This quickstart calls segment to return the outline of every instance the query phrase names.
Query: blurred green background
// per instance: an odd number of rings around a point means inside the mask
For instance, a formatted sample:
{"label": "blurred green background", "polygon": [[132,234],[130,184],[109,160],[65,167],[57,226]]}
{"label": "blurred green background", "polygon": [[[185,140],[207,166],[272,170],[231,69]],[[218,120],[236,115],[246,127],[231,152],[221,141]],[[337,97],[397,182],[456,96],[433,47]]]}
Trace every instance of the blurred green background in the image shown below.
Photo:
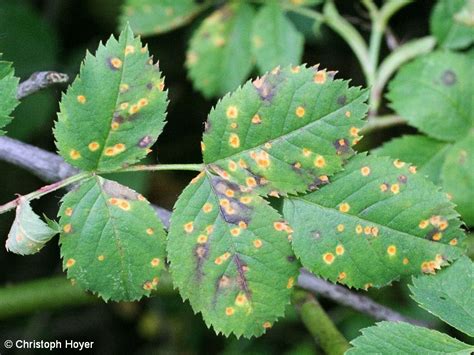
{"label": "blurred green background", "polygon": [[[34,314],[0,321],[0,339],[26,339],[94,341],[94,352],[102,354],[139,353],[196,353],[315,354],[320,351],[299,320],[294,310],[288,306],[287,317],[278,323],[264,336],[258,339],[246,340],[216,336],[213,330],[207,329],[199,315],[194,315],[188,303],[184,303],[175,292],[136,303],[98,303],[53,311],[39,311]],[[44,70],[62,71],[74,78],[87,49],[93,53],[100,41],[104,41],[113,33],[117,33],[117,20],[122,0],[0,0],[0,52],[4,52],[4,59],[13,61],[17,75],[23,80],[35,71]],[[201,162],[200,140],[204,122],[210,109],[215,102],[206,100],[194,90],[187,79],[184,65],[187,42],[199,20],[190,25],[160,36],[145,39],[155,59],[159,59],[169,93],[168,122],[154,149],[150,162],[173,163]],[[67,87],[54,87],[24,99],[14,113],[15,120],[7,127],[10,136],[51,151],[55,150],[51,128],[55,119],[61,93]],[[341,78],[352,78],[352,85],[364,85],[359,66],[347,45],[335,34],[324,27],[315,32],[306,19],[292,14],[291,18],[306,35],[304,62],[336,70]],[[0,285],[13,284],[53,275],[61,275],[61,264],[55,238],[38,255],[23,257],[7,253],[3,247],[0,251]],[[193,176],[188,172],[161,172],[157,173],[137,173],[121,176],[120,180],[147,196],[152,202],[171,209],[180,192]],[[437,328],[455,335],[462,339],[461,335],[423,311],[409,298],[405,280],[391,287],[367,293],[376,300],[412,317],[429,320]],[[428,33],[428,20],[433,1],[419,0],[394,16],[392,30],[402,42]],[[0,162],[0,204],[12,199],[15,193],[23,194],[43,186],[43,182],[16,167]],[[321,298],[323,305],[338,327],[349,340],[359,335],[359,329],[373,324],[375,320]],[[338,1],[339,10],[368,36],[369,21],[358,1]],[[366,138],[359,149],[366,150],[392,137],[411,131],[407,128],[397,128],[380,132]],[[36,211],[52,217],[56,214],[61,193],[57,192],[32,204]],[[13,217],[13,213],[0,216],[0,234],[5,240]]]}

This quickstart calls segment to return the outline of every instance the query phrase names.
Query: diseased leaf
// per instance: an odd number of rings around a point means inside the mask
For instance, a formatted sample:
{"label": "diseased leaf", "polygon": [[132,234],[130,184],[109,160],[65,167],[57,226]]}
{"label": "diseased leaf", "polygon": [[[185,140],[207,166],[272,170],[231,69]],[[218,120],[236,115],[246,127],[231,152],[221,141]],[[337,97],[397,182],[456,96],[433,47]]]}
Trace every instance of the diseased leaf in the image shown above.
{"label": "diseased leaf", "polygon": [[124,29],[128,21],[135,32],[144,36],[158,34],[169,31],[184,25],[189,22],[201,11],[202,7],[195,0],[126,0],[122,9],[122,13],[120,19],[120,26]]}
{"label": "diseased leaf", "polygon": [[280,0],[280,3],[289,5],[304,6],[310,6],[319,4],[323,2],[325,0]]}
{"label": "diseased leaf", "polygon": [[10,114],[18,104],[18,100],[16,99],[16,95],[19,79],[14,76],[14,71],[12,65],[12,63],[1,60],[1,53],[0,56],[0,124],[0,136],[6,133],[1,129],[6,126],[11,120]]}
{"label": "diseased leaf", "polygon": [[403,66],[395,77],[390,83],[388,97],[391,102],[391,106],[399,115],[408,120],[409,123],[430,136],[445,141],[454,141],[464,136],[474,125],[473,105],[474,83],[471,79],[474,75],[474,67],[468,55],[439,51],[419,58]]}
{"label": "diseased leaf", "polygon": [[465,256],[458,260],[451,266],[441,271],[435,275],[424,276],[413,278],[413,286],[409,286],[412,293],[412,298],[423,308],[437,316],[454,327],[467,334],[472,337],[474,336],[474,266],[472,262],[468,257]]}
{"label": "diseased leaf", "polygon": [[474,130],[468,136],[454,145],[447,153],[445,162],[442,169],[441,177],[444,190],[452,196],[453,202],[457,205],[457,209],[465,222],[469,225],[474,225]]}
{"label": "diseased leaf", "polygon": [[252,49],[257,61],[257,65],[261,74],[274,68],[279,65],[285,66],[291,64],[296,65],[300,63],[303,50],[303,44],[304,42],[303,35],[299,33],[295,27],[285,15],[282,8],[275,2],[271,2],[261,8],[254,20],[252,32]]}
{"label": "diseased leaf", "polygon": [[[438,0],[431,16],[430,23],[431,31],[437,39],[441,46],[452,49],[463,49],[474,43],[474,25],[472,22],[473,13],[469,13],[469,2],[472,0]],[[471,23],[466,23],[466,20],[470,17],[471,19]]]}
{"label": "diseased leaf", "polygon": [[207,325],[212,325],[217,333],[221,332],[226,335],[233,333],[238,337],[242,335],[247,337],[260,335],[284,314],[285,306],[289,303],[291,288],[296,279],[298,266],[287,238],[291,230],[276,211],[271,208],[264,200],[256,195],[242,192],[238,186],[209,173],[201,173],[188,186],[181,195],[175,206],[168,237],[168,256],[171,264],[170,269],[175,283],[184,299],[188,299],[195,312],[201,312]]}
{"label": "diseased leaf", "polygon": [[262,77],[247,83],[235,92],[224,97],[210,113],[203,139],[203,156],[208,168],[219,174],[224,178],[262,194],[281,195],[315,189],[326,181],[328,176],[342,169],[343,161],[353,154],[351,147],[360,139],[358,133],[367,110],[366,104],[367,92],[359,88],[349,87],[347,81],[333,80],[333,73],[313,67],[296,66],[292,67],[278,68]]}
{"label": "diseased leaf", "polygon": [[163,90],[164,84],[158,65],[153,65],[146,48],[142,48],[139,38],[135,38],[129,26],[122,33],[118,41],[112,37],[107,41],[106,46],[100,45],[95,56],[87,54],[79,75],[62,99],[60,107],[61,111],[54,132],[60,154],[71,164],[84,170],[113,169],[135,162],[144,157],[163,129],[168,94]]}
{"label": "diseased leaf", "polygon": [[11,252],[22,255],[29,255],[34,254],[41,250],[44,246],[53,236],[57,234],[57,231],[51,228],[45,223],[40,218],[32,209],[28,200],[27,200],[20,196],[20,202],[16,209],[16,216],[8,235],[6,243],[6,249]]}
{"label": "diseased leaf", "polygon": [[374,326],[366,328],[361,331],[362,335],[350,342],[355,347],[350,349],[345,353],[352,355],[359,354],[363,355],[370,354],[455,354],[461,355],[462,354],[470,355],[474,350],[474,346],[467,344],[440,332],[400,322],[380,322]]}
{"label": "diseased leaf", "polygon": [[162,225],[152,208],[143,196],[128,188],[113,181],[96,176],[84,182],[75,190],[70,192],[64,197],[60,212],[61,235],[60,242],[64,268],[70,278],[82,288],[98,294],[105,300],[137,300],[157,288],[160,274],[164,268],[165,254],[165,233]]}
{"label": "diseased leaf", "polygon": [[462,219],[469,225],[474,225],[474,207],[472,201],[474,201],[474,167],[473,136],[471,134],[454,145],[450,143],[441,142],[424,136],[405,136],[401,138],[397,138],[383,145],[383,147],[375,150],[374,153],[378,155],[385,155],[415,164],[420,174],[424,175],[437,184],[443,187],[444,191],[447,192],[457,206],[456,209],[461,215]]}
{"label": "diseased leaf", "polygon": [[253,64],[251,49],[251,28],[254,16],[253,6],[243,3],[234,3],[222,7],[206,18],[192,36],[187,54],[186,65],[195,88],[199,90],[206,97],[221,95],[235,89],[246,79],[252,68]]}
{"label": "diseased leaf", "polygon": [[433,273],[448,261],[459,257],[462,251],[455,246],[464,236],[453,205],[439,189],[426,179],[416,174],[413,168],[398,160],[392,161],[385,157],[366,156],[361,154],[352,159],[345,167],[344,171],[336,175],[332,181],[319,190],[307,195],[285,199],[283,214],[294,230],[292,245],[294,251],[306,268],[332,281],[338,281],[352,287],[362,288],[383,286],[403,275],[418,274],[422,272]]}
{"label": "diseased leaf", "polygon": [[415,165],[419,174],[427,177],[437,185],[441,185],[441,172],[444,161],[451,144],[420,135],[406,135],[402,137],[394,139],[386,143],[380,148],[374,150],[373,153],[379,156],[389,156],[395,159],[400,159],[401,161],[408,162]]}

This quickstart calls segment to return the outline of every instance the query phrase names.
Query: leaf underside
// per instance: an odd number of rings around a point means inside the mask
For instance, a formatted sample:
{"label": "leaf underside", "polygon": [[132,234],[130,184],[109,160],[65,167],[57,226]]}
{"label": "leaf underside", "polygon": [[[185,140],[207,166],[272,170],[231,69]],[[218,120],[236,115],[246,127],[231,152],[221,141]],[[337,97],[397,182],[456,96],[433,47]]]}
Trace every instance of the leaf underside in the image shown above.
{"label": "leaf underside", "polygon": [[449,324],[472,337],[474,336],[474,266],[472,262],[468,257],[464,256],[448,268],[441,271],[435,275],[418,277],[413,279],[413,286],[409,286],[412,293],[412,298],[423,308],[442,319]]}
{"label": "leaf underside", "polygon": [[10,114],[18,104],[16,97],[19,79],[14,76],[14,70],[12,66],[12,63],[1,60],[1,53],[0,56],[0,90],[1,94],[0,99],[0,136],[6,133],[1,129],[6,126],[11,120]]}
{"label": "leaf underside", "polygon": [[154,0],[127,0],[123,8],[122,14],[120,18],[120,28],[124,28],[128,21],[135,32],[145,36],[163,33],[169,31],[186,24],[200,11],[201,7],[193,0],[162,0],[158,1]]}
{"label": "leaf underside", "polygon": [[274,68],[279,65],[285,66],[291,64],[296,65],[300,63],[303,50],[303,36],[286,16],[281,7],[277,3],[273,2],[262,7],[259,11],[254,20],[252,34],[252,47],[260,73],[263,73]]}
{"label": "leaf underside", "polygon": [[236,91],[224,97],[210,113],[203,139],[203,158],[209,169],[226,179],[255,191],[260,194],[281,195],[315,189],[326,181],[328,176],[342,169],[343,162],[354,153],[351,147],[360,139],[358,133],[367,110],[366,104],[367,92],[359,88],[349,87],[347,81],[333,79],[334,73],[314,67],[307,68],[303,66],[289,67],[277,68],[252,82],[248,82]]}
{"label": "leaf underside", "polygon": [[303,265],[312,271],[334,282],[338,281],[352,287],[363,288],[383,286],[403,275],[418,274],[422,272],[433,273],[448,261],[460,256],[461,250],[455,246],[463,239],[463,233],[459,230],[460,223],[450,201],[438,188],[401,161],[392,161],[384,157],[366,156],[362,154],[352,159],[345,167],[344,171],[336,175],[329,184],[317,191],[304,196],[294,197],[285,200],[283,214],[294,230],[292,246]]}
{"label": "leaf underside", "polygon": [[134,191],[113,181],[95,177],[82,183],[77,189],[70,192],[64,197],[60,212],[61,237],[60,242],[64,268],[70,278],[82,288],[98,294],[105,300],[137,300],[157,288],[160,274],[164,268],[165,254],[165,235],[163,227],[153,209],[145,198]]}
{"label": "leaf underside", "polygon": [[440,332],[400,322],[381,322],[376,325],[362,330],[362,335],[350,342],[355,347],[350,349],[345,353],[350,355],[357,354],[438,354],[471,354],[474,350],[474,346],[467,344]]}
{"label": "leaf underside", "polygon": [[20,202],[17,207],[15,219],[9,232],[6,244],[6,249],[11,252],[22,255],[29,255],[34,254],[41,250],[43,247],[57,232],[41,220],[39,216],[34,213],[28,201],[21,197],[20,198]]}
{"label": "leaf underside", "polygon": [[[443,47],[453,49],[463,49],[474,43],[474,33],[473,12],[472,5],[470,10],[468,6],[470,0],[439,0],[434,9],[430,21],[431,31],[437,39],[439,44]],[[464,23],[463,18],[470,18],[470,24]]]}
{"label": "leaf underside", "polygon": [[401,116],[421,131],[434,138],[445,141],[453,141],[463,137],[474,127],[473,103],[474,81],[470,78],[474,77],[474,67],[469,55],[440,51],[423,56],[403,66],[395,77],[390,83],[388,97],[391,102],[391,107]]}
{"label": "leaf underside", "polygon": [[156,140],[163,128],[167,101],[167,95],[158,65],[153,64],[146,48],[142,48],[139,38],[135,37],[128,26],[121,34],[118,41],[112,36],[105,45],[100,44],[95,56],[87,54],[79,75],[62,99],[59,116],[54,132],[59,152],[69,163],[84,170],[115,169],[135,162],[146,156],[150,147]]}
{"label": "leaf underside", "polygon": [[290,292],[297,274],[298,264],[293,255],[288,239],[289,228],[278,213],[269,206],[266,201],[256,195],[242,192],[237,185],[228,182],[212,174],[203,172],[194,179],[182,193],[175,206],[168,237],[168,254],[173,279],[183,298],[189,300],[195,312],[201,312],[207,325],[226,335],[232,332],[237,336],[258,336],[271,326],[276,319],[284,314],[285,307],[289,302]]}
{"label": "leaf underside", "polygon": [[204,20],[192,36],[187,53],[186,65],[194,87],[207,97],[222,95],[237,88],[247,77],[253,67],[251,48],[251,30],[254,13],[253,7],[244,3],[234,3],[221,7]]}

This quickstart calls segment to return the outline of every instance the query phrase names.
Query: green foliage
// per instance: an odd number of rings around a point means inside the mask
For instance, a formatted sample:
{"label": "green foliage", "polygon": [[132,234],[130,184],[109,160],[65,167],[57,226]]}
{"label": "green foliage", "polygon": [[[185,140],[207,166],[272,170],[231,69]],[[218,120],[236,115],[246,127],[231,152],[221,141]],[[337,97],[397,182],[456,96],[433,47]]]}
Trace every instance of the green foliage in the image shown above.
{"label": "green foliage", "polygon": [[451,144],[434,139],[421,135],[406,135],[399,138],[396,138],[386,143],[381,147],[374,150],[373,153],[380,156],[389,156],[393,158],[397,158],[403,161],[413,163],[416,167],[418,172],[422,175],[427,177],[436,184],[441,184],[441,171],[448,151],[450,150]]}
{"label": "green foliage", "polygon": [[317,5],[323,2],[325,0],[280,0],[280,4],[281,3],[285,5],[289,5],[306,6],[310,6]]}
{"label": "green foliage", "polygon": [[413,286],[410,286],[413,299],[429,312],[434,314],[461,331],[471,336],[474,336],[474,300],[473,296],[474,288],[474,266],[471,260],[467,257],[463,257],[458,260],[450,267],[434,275],[418,277],[413,279]]}
{"label": "green foliage", "polygon": [[[0,136],[6,133],[1,129],[4,127],[13,119],[9,116],[14,109],[18,105],[18,100],[16,99],[16,95],[18,84],[18,79],[14,75],[14,70],[12,66],[12,63],[0,60],[0,90],[1,94],[0,99]],[[1,53],[0,58],[1,60]]]}
{"label": "green foliage", "polygon": [[296,65],[300,63],[303,49],[304,37],[300,34],[292,23],[285,15],[282,8],[275,2],[269,2],[269,4],[262,6],[254,20],[252,34],[252,49],[260,72],[263,73],[274,68],[279,65],[286,65],[291,64]]}
{"label": "green foliage", "polygon": [[404,163],[381,157],[366,156],[361,154],[355,157],[345,166],[345,170],[334,177],[329,184],[314,192],[307,195],[286,199],[282,213],[294,230],[292,246],[296,254],[306,268],[332,281],[338,281],[351,287],[364,288],[371,286],[382,286],[403,275],[418,274],[422,272],[433,273],[448,261],[460,256],[461,250],[453,246],[463,239],[463,234],[459,229],[460,223],[451,203],[435,186]]}
{"label": "green foliage", "polygon": [[473,5],[471,0],[439,0],[434,9],[430,21],[431,30],[442,47],[453,49],[460,49],[465,48],[474,43],[474,24],[473,20],[474,12]]}
{"label": "green foliage", "polygon": [[106,300],[135,300],[151,293],[158,285],[160,273],[164,269],[165,255],[165,233],[162,225],[148,201],[136,192],[111,180],[107,180],[97,176],[85,181],[76,189],[68,193],[63,199],[59,214],[61,229],[60,243],[64,269],[67,269],[68,277],[84,289],[93,291]]}
{"label": "green foliage", "polygon": [[126,0],[120,19],[120,28],[124,28],[129,23],[136,33],[143,35],[149,35],[158,34],[172,30],[189,22],[201,11],[202,7],[194,0],[167,0],[163,1],[149,0]]}
{"label": "green foliage", "polygon": [[262,334],[276,319],[284,314],[285,307],[290,301],[290,290],[297,276],[298,264],[293,255],[288,239],[289,228],[278,213],[274,210],[261,198],[253,194],[242,192],[238,186],[207,172],[196,177],[180,196],[174,208],[168,239],[168,253],[173,279],[183,298],[189,300],[195,312],[201,312],[207,325],[213,326],[217,333],[241,335],[248,337]]}
{"label": "green foliage", "polygon": [[247,83],[234,93],[223,98],[210,113],[203,139],[204,161],[210,169],[233,182],[263,194],[270,194],[275,196],[315,189],[327,180],[327,177],[342,169],[343,161],[353,154],[351,147],[359,139],[358,132],[362,126],[367,107],[364,102],[367,98],[367,92],[358,88],[349,88],[347,81],[333,80],[334,73],[320,70],[316,67],[307,68],[303,66],[278,68],[262,77]]}
{"label": "green foliage", "polygon": [[406,323],[384,322],[380,322],[375,326],[363,329],[362,335],[350,342],[355,347],[349,350],[345,353],[350,355],[359,354],[363,355],[376,353],[381,354],[464,354],[471,354],[474,350],[474,346],[466,344],[458,340],[437,331],[411,325]]}
{"label": "green foliage", "polygon": [[403,66],[395,77],[390,83],[388,97],[394,110],[411,124],[421,131],[434,138],[445,141],[453,141],[462,138],[474,127],[473,105],[474,82],[470,79],[474,76],[474,70],[471,59],[467,55],[443,51],[438,51],[419,58],[410,63]]}
{"label": "green foliage", "polygon": [[251,30],[254,13],[253,7],[244,3],[233,3],[221,7],[204,20],[192,36],[187,54],[186,65],[195,88],[199,90],[207,97],[222,95],[236,88],[249,74],[253,65],[251,51]]}
{"label": "green foliage", "polygon": [[63,97],[60,106],[61,110],[54,132],[60,154],[71,164],[84,170],[115,169],[134,162],[146,156],[149,148],[156,140],[163,128],[167,101],[167,95],[158,65],[153,64],[146,48],[142,48],[139,38],[135,38],[128,26],[121,35],[118,41],[111,37],[104,46],[100,44],[95,57],[87,54],[79,76]]}
{"label": "green foliage", "polygon": [[6,249],[14,253],[22,255],[30,255],[39,252],[42,248],[57,232],[41,220],[39,216],[35,214],[31,207],[29,202],[23,198],[20,198],[20,201],[16,209],[16,216],[9,233],[6,243]]}
{"label": "green foliage", "polygon": [[[404,66],[390,84],[388,97],[392,102],[392,107],[411,124],[430,137],[417,136],[398,138],[386,144],[376,152],[380,155],[389,155],[415,164],[421,167],[420,171],[428,176],[432,181],[443,186],[444,190],[452,196],[453,201],[458,205],[457,209],[467,224],[474,225],[474,206],[471,202],[474,198],[474,163],[472,143],[474,123],[473,106],[474,84],[470,78],[474,76],[474,71],[469,54],[461,54],[444,51],[432,53]],[[457,142],[454,146],[450,143],[444,143],[440,141]],[[407,95],[406,92],[416,92],[416,95]]]}
{"label": "green foliage", "polygon": [[471,130],[468,136],[453,145],[447,154],[445,162],[442,169],[441,176],[443,183],[444,189],[452,196],[453,200],[457,205],[457,209],[462,216],[464,221],[470,225],[474,225],[474,136],[474,131]]}

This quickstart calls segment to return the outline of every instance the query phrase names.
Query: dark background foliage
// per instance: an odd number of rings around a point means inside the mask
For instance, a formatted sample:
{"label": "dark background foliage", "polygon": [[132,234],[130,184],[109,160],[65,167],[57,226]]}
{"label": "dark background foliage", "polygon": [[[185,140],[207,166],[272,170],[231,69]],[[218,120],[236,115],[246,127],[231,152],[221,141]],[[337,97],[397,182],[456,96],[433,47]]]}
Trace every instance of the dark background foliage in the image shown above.
{"label": "dark background foliage", "polygon": [[[316,353],[314,342],[299,321],[293,309],[288,307],[287,317],[261,338],[249,340],[225,339],[206,328],[200,316],[194,315],[189,304],[183,303],[177,292],[136,303],[104,303],[99,301],[91,305],[38,313],[3,321],[0,325],[1,339],[68,339],[94,341],[94,352],[103,354],[136,353],[266,353],[309,354]],[[73,1],[49,0],[0,0],[0,50],[6,59],[14,62],[17,76],[25,80],[33,71],[46,70],[63,71],[74,79],[86,50],[94,52],[99,41],[106,41],[110,34],[117,32],[117,18],[121,4],[120,0],[95,0]],[[215,102],[206,100],[194,90],[187,79],[184,64],[187,41],[198,21],[191,25],[157,37],[146,38],[151,53],[159,59],[169,93],[168,123],[154,150],[151,160],[166,163],[201,162],[199,145],[204,122],[210,109]],[[55,150],[51,128],[55,119],[62,88],[56,87],[26,98],[14,113],[15,120],[8,128],[8,135],[51,151]],[[303,61],[311,65],[318,63],[322,66],[339,72],[338,77],[352,78],[353,85],[363,85],[363,78],[358,64],[349,48],[337,35],[325,28],[315,36],[306,20],[292,15],[292,19],[306,34],[306,43]],[[57,244],[52,242],[34,256],[22,257],[0,250],[0,284],[16,283],[62,273]],[[178,195],[193,175],[185,172],[165,172],[161,173],[136,173],[121,177],[121,181],[148,196],[151,201],[171,209]],[[392,30],[402,42],[428,33],[428,20],[433,1],[419,0],[401,11],[392,21]],[[420,309],[408,296],[406,285],[402,282],[391,288],[371,291],[370,295],[380,302],[389,305],[403,313],[428,319],[443,330],[453,332]],[[43,182],[13,166],[0,162],[0,195],[3,200],[10,200],[16,193],[23,194],[43,186]],[[356,337],[360,328],[374,324],[373,320],[341,306],[322,300],[324,306],[339,328],[349,340]],[[357,1],[340,1],[339,10],[367,35],[370,21]],[[375,146],[392,136],[407,132],[408,128],[396,128],[389,131],[380,131],[364,140],[360,149]],[[56,213],[60,192],[32,204],[39,211],[53,217]],[[13,217],[12,213],[0,216],[0,234],[5,239]]]}

